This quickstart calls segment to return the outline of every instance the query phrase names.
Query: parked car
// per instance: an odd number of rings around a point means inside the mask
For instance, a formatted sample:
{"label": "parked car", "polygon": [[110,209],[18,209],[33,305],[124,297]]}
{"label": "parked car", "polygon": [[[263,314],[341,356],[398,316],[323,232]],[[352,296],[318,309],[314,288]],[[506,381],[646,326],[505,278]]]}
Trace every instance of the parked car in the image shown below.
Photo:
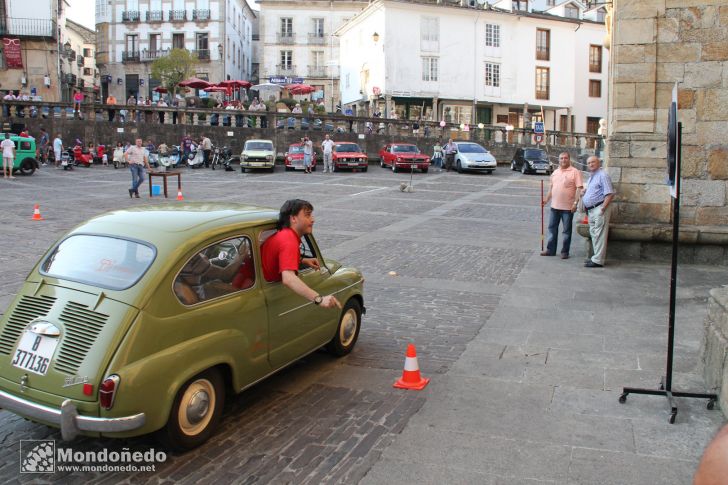
{"label": "parked car", "polygon": [[408,171],[415,169],[421,170],[423,173],[427,173],[430,165],[430,157],[421,153],[416,145],[404,143],[393,143],[385,146],[379,151],[380,167],[391,167],[394,173],[401,169]]}
{"label": "parked car", "polygon": [[456,142],[457,150],[454,161],[455,167],[459,174],[465,171],[484,171],[489,174],[493,172],[496,168],[497,164],[496,160],[490,152],[479,144],[471,142]]}
{"label": "parked car", "polygon": [[[11,134],[10,139],[15,144],[15,157],[12,168],[13,171],[18,171],[23,175],[32,175],[38,167],[38,162],[36,158],[36,142],[34,138],[26,137],[20,137],[19,135]],[[0,140],[5,140],[5,133],[0,133]]]}
{"label": "parked car", "polygon": [[368,167],[368,157],[358,145],[358,144],[351,142],[335,142],[334,145],[332,155],[332,167],[333,171],[337,171],[343,168],[354,169],[360,169],[363,171],[367,171]]}
{"label": "parked car", "polygon": [[207,441],[220,421],[226,389],[239,392],[323,346],[336,356],[346,355],[355,347],[364,311],[362,272],[324,257],[312,234],[301,237],[301,255],[318,259],[321,269],[300,268],[299,278],[321,295],[335,293],[344,309],[323,309],[305,300],[279,282],[264,282],[260,261],[262,242],[275,231],[278,210],[231,204],[198,203],[179,206],[140,207],[108,213],[86,221],[55,242],[30,273],[0,321],[0,407],[34,421],[59,428],[65,440],[78,435],[128,437],[153,432],[172,449],[190,449]]}
{"label": "parked car", "polygon": [[[286,170],[304,170],[303,158],[304,159],[303,147],[301,143],[294,143],[289,146],[288,151],[285,153],[284,162]],[[316,170],[317,155],[314,148],[312,156],[312,161],[311,170]]]}
{"label": "parked car", "polygon": [[246,140],[240,159],[241,172],[245,172],[250,169],[258,168],[267,169],[272,172],[274,168],[276,154],[274,145],[271,140],[257,139]]}
{"label": "parked car", "polygon": [[527,148],[518,148],[514,154],[511,163],[511,170],[516,171],[520,170],[523,174],[532,173],[550,174],[553,170],[547,153],[543,149],[526,147]]}

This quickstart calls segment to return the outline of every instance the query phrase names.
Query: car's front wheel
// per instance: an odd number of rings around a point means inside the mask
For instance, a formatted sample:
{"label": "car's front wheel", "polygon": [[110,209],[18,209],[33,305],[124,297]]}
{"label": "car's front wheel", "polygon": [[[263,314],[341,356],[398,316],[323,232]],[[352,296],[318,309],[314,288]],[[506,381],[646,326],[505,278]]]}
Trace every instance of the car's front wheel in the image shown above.
{"label": "car's front wheel", "polygon": [[528,173],[527,166],[527,162],[524,162],[521,168],[521,173],[525,175],[526,174]]}
{"label": "car's front wheel", "polygon": [[517,169],[516,170],[516,165],[514,160],[512,160],[511,165],[511,169],[512,171],[516,171]]}
{"label": "car's front wheel", "polygon": [[192,449],[201,445],[211,437],[220,421],[225,397],[225,387],[219,371],[213,368],[201,373],[187,381],[178,392],[176,397],[166,426],[159,431],[159,437],[166,445],[173,449],[182,451]]}
{"label": "car's front wheel", "polygon": [[461,174],[463,173],[463,171],[460,160],[457,160],[456,167],[457,172]]}
{"label": "car's front wheel", "polygon": [[337,356],[344,356],[351,352],[358,338],[361,325],[362,308],[358,300],[351,298],[346,304],[343,309],[337,329],[336,333],[326,347],[328,351]]}
{"label": "car's front wheel", "polygon": [[32,175],[36,168],[36,160],[31,158],[26,158],[21,162],[20,169],[20,173],[23,175]]}
{"label": "car's front wheel", "polygon": [[380,167],[385,168],[386,166],[382,157],[380,157]]}

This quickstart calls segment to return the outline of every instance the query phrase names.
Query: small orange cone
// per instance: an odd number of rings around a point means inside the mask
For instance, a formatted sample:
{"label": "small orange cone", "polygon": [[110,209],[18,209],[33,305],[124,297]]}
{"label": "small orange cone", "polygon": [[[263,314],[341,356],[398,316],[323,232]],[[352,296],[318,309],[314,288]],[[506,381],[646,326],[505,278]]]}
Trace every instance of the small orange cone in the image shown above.
{"label": "small orange cone", "polygon": [[39,208],[39,204],[35,204],[34,207],[34,213],[32,219],[33,220],[40,221],[45,219],[41,216]]}
{"label": "small orange cone", "polygon": [[393,384],[393,387],[397,388],[415,390],[422,390],[429,383],[430,379],[421,376],[416,355],[415,345],[409,344],[407,348],[405,363],[402,377]]}
{"label": "small orange cone", "polygon": [[180,201],[184,200],[184,198],[182,194],[181,187],[179,190],[178,188],[177,200]]}

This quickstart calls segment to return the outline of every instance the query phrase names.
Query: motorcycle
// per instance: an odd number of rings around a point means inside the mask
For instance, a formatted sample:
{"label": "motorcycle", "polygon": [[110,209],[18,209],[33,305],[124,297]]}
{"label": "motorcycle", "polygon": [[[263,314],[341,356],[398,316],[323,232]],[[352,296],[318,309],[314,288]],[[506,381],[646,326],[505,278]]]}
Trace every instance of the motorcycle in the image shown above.
{"label": "motorcycle", "polygon": [[193,146],[192,151],[189,153],[187,161],[188,166],[193,169],[200,168],[204,166],[203,159],[204,161],[204,155],[203,150],[197,148],[197,146]]}
{"label": "motorcycle", "polygon": [[226,146],[221,147],[214,147],[210,162],[210,167],[214,170],[218,167],[224,167],[225,171],[233,171],[232,167],[230,166],[233,158],[233,154],[232,149]]}
{"label": "motorcycle", "polygon": [[166,170],[168,168],[175,168],[179,162],[179,146],[173,146],[171,151],[164,154],[160,154],[159,161],[160,165]]}
{"label": "motorcycle", "polygon": [[147,150],[148,154],[148,162],[150,166],[156,168],[160,165],[159,160],[159,156],[156,150],[155,151],[151,151]]}

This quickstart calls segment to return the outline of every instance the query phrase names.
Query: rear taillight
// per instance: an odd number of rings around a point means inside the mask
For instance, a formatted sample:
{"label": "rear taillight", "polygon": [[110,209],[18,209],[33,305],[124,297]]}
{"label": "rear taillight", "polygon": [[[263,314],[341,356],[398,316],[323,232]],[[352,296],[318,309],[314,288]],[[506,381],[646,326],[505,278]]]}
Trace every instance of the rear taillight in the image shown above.
{"label": "rear taillight", "polygon": [[101,384],[99,390],[99,400],[101,407],[108,410],[112,408],[114,402],[115,392],[118,390],[120,379],[118,375],[109,375]]}

